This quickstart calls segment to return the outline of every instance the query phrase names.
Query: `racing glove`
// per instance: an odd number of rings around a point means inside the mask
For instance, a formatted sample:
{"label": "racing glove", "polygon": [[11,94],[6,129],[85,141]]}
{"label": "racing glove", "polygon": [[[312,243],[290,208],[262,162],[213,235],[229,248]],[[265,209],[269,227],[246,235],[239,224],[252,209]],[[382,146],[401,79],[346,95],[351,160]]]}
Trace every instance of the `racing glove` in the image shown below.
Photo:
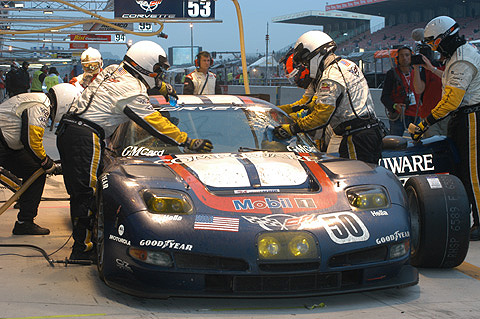
{"label": "racing glove", "polygon": [[274,128],[273,133],[276,138],[281,139],[287,139],[291,137],[300,131],[297,125],[296,124],[290,125],[292,124],[284,124]]}
{"label": "racing glove", "polygon": [[61,165],[54,162],[51,158],[47,156],[41,164],[41,166],[45,171],[46,174],[51,174],[55,175],[63,173],[62,172]]}
{"label": "racing glove", "polygon": [[411,135],[413,141],[419,141],[422,135],[428,130],[429,126],[428,122],[425,120],[422,121],[422,122],[417,125],[416,125],[412,123],[409,124],[408,131]]}
{"label": "racing glove", "polygon": [[177,95],[175,90],[171,84],[170,86],[170,84],[160,80],[160,81],[157,82],[157,86],[160,93],[160,94],[164,96],[167,102],[170,100],[170,96],[176,98],[174,99],[178,99],[178,95]]}
{"label": "racing glove", "polygon": [[207,139],[191,139],[187,137],[187,139],[183,145],[184,146],[188,148],[189,150],[202,153],[211,152],[212,148],[213,150],[213,145],[211,141]]}

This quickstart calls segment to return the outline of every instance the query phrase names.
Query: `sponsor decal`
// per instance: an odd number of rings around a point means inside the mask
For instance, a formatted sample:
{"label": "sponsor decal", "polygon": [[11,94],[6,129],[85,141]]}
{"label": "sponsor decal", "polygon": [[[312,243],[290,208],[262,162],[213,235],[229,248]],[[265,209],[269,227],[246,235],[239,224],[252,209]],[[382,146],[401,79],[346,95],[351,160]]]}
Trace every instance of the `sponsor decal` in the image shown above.
{"label": "sponsor decal", "polygon": [[125,261],[117,258],[115,261],[116,262],[116,266],[121,269],[129,272],[133,272],[128,262]]}
{"label": "sponsor decal", "polygon": [[318,215],[317,218],[324,228],[331,239],[338,244],[343,244],[366,241],[369,239],[370,235],[368,230],[361,220],[354,213],[348,212],[341,212],[339,213],[335,213]]}
{"label": "sponsor decal", "polygon": [[139,241],[139,246],[158,247],[164,249],[166,248],[171,249],[191,251],[194,245],[176,242],[174,239],[162,240],[156,240],[144,239]]}
{"label": "sponsor decal", "polygon": [[108,188],[109,184],[108,183],[108,177],[107,175],[103,175],[101,178],[102,189],[104,189]]}
{"label": "sponsor decal", "polygon": [[377,210],[375,211],[370,211],[371,215],[376,217],[379,216],[387,216],[389,215],[387,211],[383,210]]}
{"label": "sponsor decal", "polygon": [[171,19],[176,17],[176,15],[174,14],[146,14],[126,13],[121,15],[122,18],[128,18],[132,19],[143,18],[162,19]]}
{"label": "sponsor decal", "polygon": [[118,233],[121,237],[124,233],[124,226],[122,223],[121,225],[119,225],[118,229]]}
{"label": "sponsor decal", "polygon": [[314,221],[315,217],[313,214],[300,216],[296,216],[285,214],[274,214],[262,217],[250,216],[242,216],[245,220],[253,224],[258,224],[262,228],[267,231],[280,230],[287,230],[292,229],[298,227],[299,230],[302,226],[302,224]]}
{"label": "sponsor decal", "polygon": [[234,194],[241,194],[258,193],[278,193],[281,191],[278,189],[254,189],[250,190],[234,190]]}
{"label": "sponsor decal", "polygon": [[155,215],[151,218],[155,220],[154,221],[162,223],[162,222],[173,221],[180,221],[184,218],[182,216],[178,215]]}
{"label": "sponsor decal", "polygon": [[196,215],[194,225],[194,229],[199,230],[210,230],[223,231],[238,232],[239,228],[239,218],[231,218],[214,216],[206,215]]}
{"label": "sponsor decal", "polygon": [[383,244],[385,243],[397,241],[401,239],[409,238],[410,236],[409,231],[399,231],[397,230],[392,234],[385,236],[377,238],[376,241],[377,244]]}
{"label": "sponsor decal", "polygon": [[275,158],[297,160],[303,162],[319,162],[322,160],[316,156],[302,155],[298,155],[294,153],[290,152],[279,152],[275,153],[263,152],[250,152],[248,153],[227,153],[205,154],[194,154],[190,156],[178,156],[175,158],[162,158],[158,160],[154,161],[154,163],[159,164],[164,164],[168,165],[177,164],[187,164],[187,163],[199,160],[220,159],[230,158],[245,159],[249,159],[262,158],[266,159],[271,158]]}
{"label": "sponsor decal", "polygon": [[244,210],[274,208],[293,208],[292,204],[289,198],[279,198],[276,200],[268,198],[264,198],[263,200],[259,200],[253,201],[251,199],[239,200],[232,200],[235,210]]}
{"label": "sponsor decal", "polygon": [[250,106],[242,105],[233,105],[229,106],[181,106],[175,107],[165,106],[158,109],[160,111],[167,111],[171,112],[176,111],[220,111],[239,110],[247,110],[256,111],[267,112],[271,110],[271,108],[265,107],[260,108]]}
{"label": "sponsor decal", "polygon": [[163,0],[148,1],[140,0],[136,0],[136,2],[141,8],[147,12],[151,12],[157,8],[162,2]]}
{"label": "sponsor decal", "polygon": [[395,174],[399,174],[417,172],[433,171],[435,168],[433,162],[433,154],[426,154],[422,155],[418,155],[395,157],[387,158],[383,158],[379,160],[379,165],[380,165],[390,170]]}
{"label": "sponsor decal", "polygon": [[150,156],[148,157],[163,156],[165,151],[166,150],[152,150],[146,147],[130,146],[128,146],[122,151],[121,156]]}
{"label": "sponsor decal", "polygon": [[[252,201],[251,199],[237,200],[232,200],[235,210],[247,210],[258,209],[293,208],[292,203],[289,198],[281,198],[275,199],[266,198],[258,200]],[[316,204],[312,198],[294,198],[294,202],[297,208],[316,208]]]}
{"label": "sponsor decal", "polygon": [[437,189],[442,188],[442,186],[438,178],[439,177],[427,177],[427,181],[431,189]]}
{"label": "sponsor decal", "polygon": [[124,238],[119,237],[111,234],[109,237],[109,239],[125,245],[130,246],[131,244],[130,240],[128,240]]}
{"label": "sponsor decal", "polygon": [[289,145],[287,147],[288,152],[289,151],[290,151],[298,153],[308,153],[315,152],[316,150],[315,148],[311,146],[297,145],[293,147]]}
{"label": "sponsor decal", "polygon": [[330,91],[330,85],[328,83],[324,82],[322,82],[320,87],[320,91]]}

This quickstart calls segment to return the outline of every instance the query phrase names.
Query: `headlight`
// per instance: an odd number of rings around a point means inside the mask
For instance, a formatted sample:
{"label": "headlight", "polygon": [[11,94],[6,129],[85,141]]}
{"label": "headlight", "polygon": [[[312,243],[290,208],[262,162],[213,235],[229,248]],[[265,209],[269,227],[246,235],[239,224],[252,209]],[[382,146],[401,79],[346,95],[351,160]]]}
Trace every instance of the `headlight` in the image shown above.
{"label": "headlight", "polygon": [[351,206],[362,210],[371,209],[376,209],[388,207],[390,204],[388,196],[386,191],[383,187],[379,186],[368,185],[366,186],[360,186],[352,187],[346,190],[346,195]]}
{"label": "headlight", "polygon": [[302,231],[298,232],[270,232],[259,235],[257,239],[257,245],[259,258],[263,260],[276,260],[307,259],[318,258],[318,250],[314,238],[310,233]]}
{"label": "headlight", "polygon": [[410,252],[410,244],[409,240],[406,240],[406,241],[396,244],[391,245],[390,248],[389,258],[392,259],[400,258]]}
{"label": "headlight", "polygon": [[169,254],[164,252],[148,250],[133,247],[129,247],[129,255],[133,258],[140,261],[144,262],[148,264],[156,265],[166,267],[170,267],[173,263],[171,258]]}
{"label": "headlight", "polygon": [[156,214],[193,214],[193,204],[190,199],[185,193],[177,191],[169,190],[164,190],[151,189],[142,191],[142,196],[147,207],[150,212]]}

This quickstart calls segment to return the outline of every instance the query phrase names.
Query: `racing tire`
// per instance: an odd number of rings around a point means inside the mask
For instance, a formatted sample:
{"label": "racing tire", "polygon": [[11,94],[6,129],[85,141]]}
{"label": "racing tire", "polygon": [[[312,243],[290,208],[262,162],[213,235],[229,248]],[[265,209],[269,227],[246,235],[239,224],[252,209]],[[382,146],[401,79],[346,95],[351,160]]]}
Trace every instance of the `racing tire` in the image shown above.
{"label": "racing tire", "polygon": [[94,228],[94,237],[96,241],[97,259],[97,269],[101,280],[105,282],[104,271],[104,260],[105,252],[104,229],[104,216],[103,201],[103,197],[100,191],[97,195],[97,211]]}
{"label": "racing tire", "polygon": [[407,194],[409,212],[411,219],[411,265],[418,267],[441,268],[452,268],[461,264],[465,258],[469,247],[470,219],[470,209],[468,198],[462,182],[454,175],[424,175],[409,178],[404,186]]}

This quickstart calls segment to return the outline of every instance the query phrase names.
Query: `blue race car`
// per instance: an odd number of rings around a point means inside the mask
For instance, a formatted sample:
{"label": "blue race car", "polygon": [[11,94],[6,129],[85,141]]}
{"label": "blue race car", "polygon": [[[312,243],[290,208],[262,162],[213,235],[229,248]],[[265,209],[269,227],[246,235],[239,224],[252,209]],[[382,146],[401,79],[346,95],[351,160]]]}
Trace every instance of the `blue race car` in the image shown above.
{"label": "blue race car", "polygon": [[272,134],[272,127],[291,121],[281,110],[269,103],[250,97],[217,95],[213,96],[180,96],[177,107],[170,106],[162,97],[151,97],[152,104],[191,138],[208,138],[214,143],[213,153],[195,154],[182,147],[170,145],[151,136],[132,121],[119,127],[109,140],[104,172],[99,179],[95,233],[98,255],[97,267],[101,278],[111,287],[133,295],[164,298],[174,296],[268,297],[280,296],[304,296],[364,291],[383,288],[402,287],[418,284],[418,272],[415,266],[438,267],[454,267],[464,260],[468,247],[469,212],[464,189],[458,179],[449,175],[432,175],[412,177],[404,188],[396,176],[384,167],[332,157],[319,152],[308,136],[301,134],[285,141],[276,141]]}

